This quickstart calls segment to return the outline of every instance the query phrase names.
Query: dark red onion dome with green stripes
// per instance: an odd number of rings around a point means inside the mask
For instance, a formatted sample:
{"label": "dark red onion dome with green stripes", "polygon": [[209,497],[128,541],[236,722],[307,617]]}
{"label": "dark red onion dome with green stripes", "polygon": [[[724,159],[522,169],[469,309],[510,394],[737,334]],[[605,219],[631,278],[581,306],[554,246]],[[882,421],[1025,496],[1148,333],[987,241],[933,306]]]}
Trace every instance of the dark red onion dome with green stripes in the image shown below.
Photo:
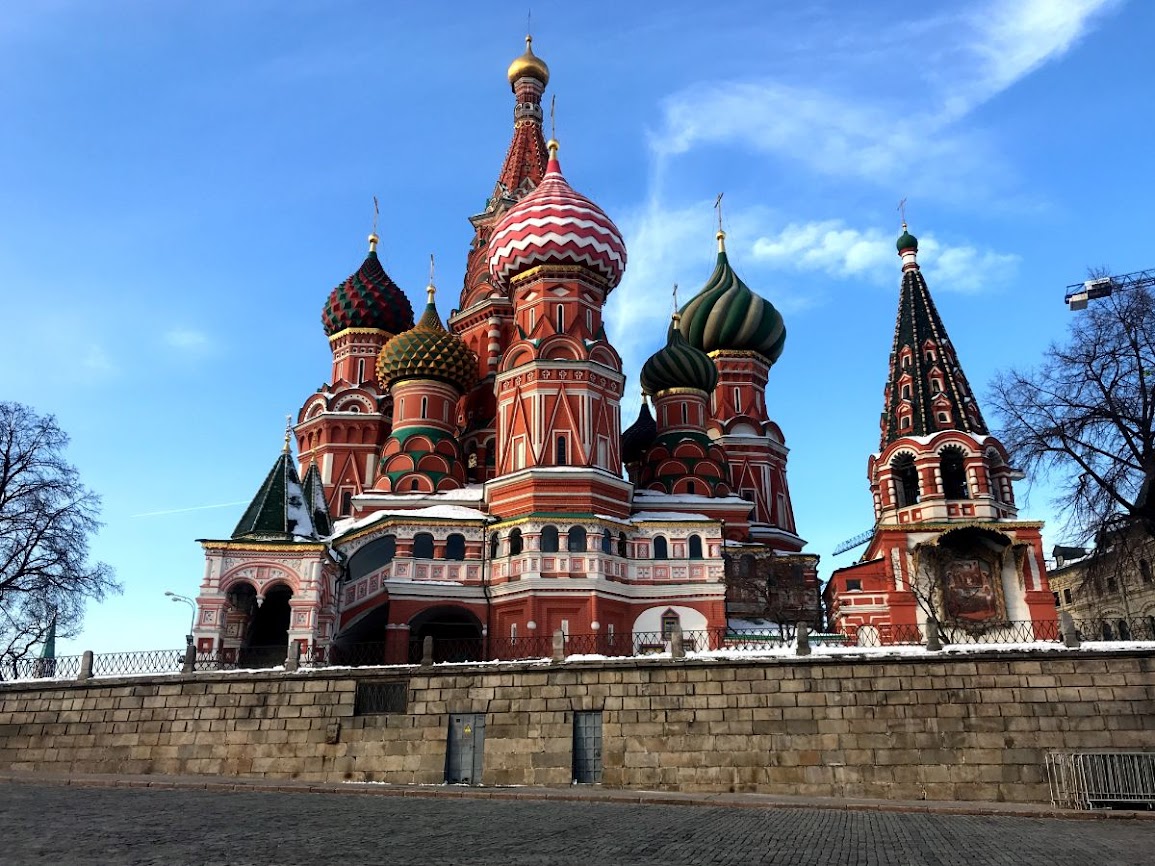
{"label": "dark red onion dome with green stripes", "polygon": [[476,356],[459,337],[446,330],[438,314],[434,301],[434,290],[431,285],[428,289],[428,303],[423,315],[416,325],[391,339],[381,351],[377,361],[377,376],[384,387],[403,379],[429,379],[447,382],[464,393],[476,383],[478,362]]}
{"label": "dark red onion dome with green stripes", "polygon": [[644,364],[640,374],[640,382],[644,392],[651,395],[675,388],[686,388],[699,390],[708,394],[713,391],[718,379],[718,373],[713,361],[705,352],[689,344],[679,329],[679,316],[675,314],[668,332],[667,345],[649,358]]}
{"label": "dark red onion dome with green stripes", "polygon": [[404,293],[385,272],[380,263],[376,252],[377,236],[371,234],[369,254],[357,271],[332,290],[322,312],[322,322],[326,335],[330,336],[349,328],[362,328],[383,330],[392,334],[398,334],[414,326],[413,308]]}
{"label": "dark red onion dome with green stripes", "polygon": [[646,452],[657,436],[657,427],[647,401],[643,398],[638,417],[633,424],[622,433],[621,440],[621,454],[623,463],[629,464],[641,461],[644,457]]}
{"label": "dark red onion dome with green stripes", "polygon": [[753,292],[735,273],[728,260],[724,245],[724,234],[719,232],[719,250],[716,267],[703,289],[681,308],[680,330],[690,345],[707,353],[722,350],[756,352],[772,365],[780,356],[785,345],[786,331],[782,316],[770,302]]}

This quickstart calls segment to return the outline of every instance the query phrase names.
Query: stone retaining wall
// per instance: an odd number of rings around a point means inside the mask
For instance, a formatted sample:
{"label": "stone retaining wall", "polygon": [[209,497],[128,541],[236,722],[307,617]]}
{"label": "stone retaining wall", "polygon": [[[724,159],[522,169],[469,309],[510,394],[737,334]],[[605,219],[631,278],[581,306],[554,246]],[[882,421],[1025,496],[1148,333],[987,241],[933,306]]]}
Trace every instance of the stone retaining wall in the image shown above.
{"label": "stone retaining wall", "polygon": [[[0,771],[201,774],[432,784],[444,781],[448,717],[458,713],[485,713],[484,785],[565,785],[571,783],[573,712],[602,710],[605,786],[694,791],[749,791],[816,796],[1038,802],[1049,801],[1043,756],[1050,750],[1155,750],[1155,652],[1056,652],[897,658],[826,658],[707,661],[634,660],[557,665],[451,666],[287,673],[265,672],[108,679],[78,683],[0,684]],[[405,712],[355,716],[357,683],[408,682]]]}

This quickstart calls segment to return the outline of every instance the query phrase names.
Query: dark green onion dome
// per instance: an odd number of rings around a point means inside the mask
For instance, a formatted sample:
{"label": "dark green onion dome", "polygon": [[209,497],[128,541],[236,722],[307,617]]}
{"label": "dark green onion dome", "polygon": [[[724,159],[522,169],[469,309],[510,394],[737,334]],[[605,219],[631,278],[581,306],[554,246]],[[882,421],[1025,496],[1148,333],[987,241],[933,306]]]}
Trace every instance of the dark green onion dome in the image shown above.
{"label": "dark green onion dome", "polygon": [[676,314],[668,332],[667,345],[649,358],[643,366],[640,376],[641,385],[644,392],[652,395],[674,388],[689,388],[711,393],[717,383],[718,373],[713,361],[706,353],[688,343],[679,327],[679,318]]}
{"label": "dark green onion dome", "polygon": [[680,330],[690,345],[707,353],[719,350],[748,351],[758,353],[772,365],[783,352],[786,332],[782,316],[770,302],[750,290],[732,269],[722,242],[725,236],[719,231],[719,250],[716,267],[703,289],[681,308]]}
{"label": "dark green onion dome", "polygon": [[434,290],[431,285],[428,290],[428,304],[422,316],[415,326],[391,339],[380,352],[377,362],[377,376],[383,386],[388,387],[391,383],[405,379],[431,379],[447,382],[464,394],[477,382],[477,357],[460,338],[446,330],[437,312],[434,300]]}
{"label": "dark green onion dome", "polygon": [[916,237],[910,234],[905,223],[902,224],[903,234],[897,239],[896,246],[897,250],[900,254],[906,250],[918,251],[918,241]]}
{"label": "dark green onion dome", "polygon": [[414,319],[412,306],[403,292],[383,270],[376,253],[377,235],[370,235],[370,251],[360,268],[332,291],[322,311],[322,322],[326,335],[330,336],[349,328],[367,328],[383,330],[393,334],[398,334],[413,327]]}
{"label": "dark green onion dome", "polygon": [[621,451],[622,461],[628,465],[642,460],[646,452],[657,436],[657,427],[647,402],[643,399],[638,417],[633,424],[622,433],[621,440]]}

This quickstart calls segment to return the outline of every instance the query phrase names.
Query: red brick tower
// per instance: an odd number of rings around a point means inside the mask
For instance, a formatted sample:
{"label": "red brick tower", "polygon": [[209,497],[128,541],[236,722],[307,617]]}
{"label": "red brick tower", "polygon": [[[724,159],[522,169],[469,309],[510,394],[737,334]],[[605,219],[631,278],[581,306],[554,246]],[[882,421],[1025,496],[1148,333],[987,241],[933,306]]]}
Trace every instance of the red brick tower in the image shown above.
{"label": "red brick tower", "polygon": [[[716,267],[702,290],[683,307],[679,326],[688,343],[710,354],[718,371],[718,381],[711,394],[709,432],[728,457],[731,490],[755,505],[749,521],[749,540],[786,552],[799,552],[805,543],[797,534],[786,476],[787,449],[781,429],[769,417],[765,394],[770,369],[782,353],[787,333],[781,316],[770,302],[749,289],[733,270],[725,250],[725,233],[719,230]],[[742,527],[728,524],[728,537],[740,541],[747,539]]]}
{"label": "red brick tower", "polygon": [[542,129],[542,97],[549,80],[548,66],[532,52],[532,37],[526,36],[526,52],[512,62],[508,71],[508,80],[515,96],[513,136],[496,185],[482,212],[469,218],[475,231],[468,258],[459,307],[448,319],[449,328],[461,337],[477,357],[477,383],[469,392],[464,404],[465,428],[461,438],[470,481],[483,481],[493,476],[495,469],[496,406],[494,384],[500,359],[506,348],[517,336],[513,321],[513,306],[503,287],[492,282],[488,266],[488,245],[495,226],[508,209],[537,187],[545,173],[548,156]]}
{"label": "red brick tower", "polygon": [[374,485],[381,450],[390,431],[388,395],[377,383],[375,369],[377,355],[392,336],[413,327],[413,311],[408,299],[382,268],[376,252],[379,236],[369,235],[369,254],[358,270],[332,291],[322,312],[322,321],[334,357],[330,381],[306,400],[299,413],[295,430],[302,471],[317,465],[330,512],[337,517],[352,515],[352,499]]}
{"label": "red brick tower", "polygon": [[997,628],[1011,621],[1053,624],[1055,617],[1053,598],[1047,586],[1041,542],[1041,522],[1018,520],[1011,482],[1023,476],[1011,468],[1004,446],[989,432],[917,262],[918,242],[905,226],[896,246],[902,261],[902,277],[896,325],[882,412],[880,451],[869,458],[868,473],[877,523],[862,560],[834,573],[824,593],[833,618],[845,628],[923,625],[933,615],[956,639]]}
{"label": "red brick tower", "polygon": [[381,475],[376,486],[381,492],[426,493],[460,488],[466,483],[465,468],[456,436],[458,403],[461,397],[476,381],[476,357],[459,337],[445,330],[434,304],[435,289],[431,283],[427,290],[427,307],[415,327],[390,340],[378,358],[377,371],[381,384],[389,389],[393,404],[392,431],[385,444],[381,461]]}
{"label": "red brick tower", "polygon": [[556,142],[551,141],[548,170],[540,185],[506,213],[494,231],[489,244],[491,277],[510,297],[520,338],[507,348],[496,377],[497,424],[495,477],[486,484],[491,513],[504,519],[534,512],[611,515],[622,519],[628,514],[630,484],[620,478],[620,400],[624,383],[619,356],[606,339],[602,323],[602,309],[609,292],[619,283],[627,260],[620,232],[596,204],[572,190],[561,173]]}

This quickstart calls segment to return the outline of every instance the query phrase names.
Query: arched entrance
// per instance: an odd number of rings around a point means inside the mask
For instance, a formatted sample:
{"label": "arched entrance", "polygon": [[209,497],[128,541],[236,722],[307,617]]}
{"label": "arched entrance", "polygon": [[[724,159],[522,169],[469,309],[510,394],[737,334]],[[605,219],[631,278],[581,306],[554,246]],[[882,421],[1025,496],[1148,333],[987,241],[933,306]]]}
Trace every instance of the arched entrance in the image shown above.
{"label": "arched entrance", "polygon": [[410,622],[410,663],[418,663],[422,660],[424,637],[433,637],[434,662],[483,660],[484,654],[482,627],[478,618],[466,608],[446,605],[430,608],[416,615]]}
{"label": "arched entrance", "polygon": [[370,611],[343,630],[336,638],[330,652],[330,663],[344,665],[367,665],[387,663],[386,652],[387,625],[389,624],[389,603],[385,602]]}
{"label": "arched entrance", "polygon": [[291,588],[283,584],[277,584],[266,590],[263,601],[253,612],[245,641],[239,653],[238,664],[242,667],[272,667],[283,664],[287,653],[290,618],[290,600],[293,594]]}

